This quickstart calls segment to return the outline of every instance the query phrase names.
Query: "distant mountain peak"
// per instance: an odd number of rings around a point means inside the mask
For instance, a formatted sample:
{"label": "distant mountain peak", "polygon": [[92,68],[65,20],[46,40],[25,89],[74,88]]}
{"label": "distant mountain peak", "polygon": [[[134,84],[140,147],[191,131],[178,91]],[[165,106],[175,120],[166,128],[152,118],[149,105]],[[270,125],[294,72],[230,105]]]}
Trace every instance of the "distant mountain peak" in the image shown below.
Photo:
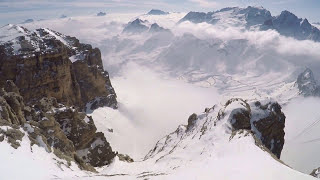
{"label": "distant mountain peak", "polygon": [[248,6],[247,8],[231,7],[224,8],[220,10],[206,13],[204,12],[190,12],[181,19],[178,23],[183,23],[181,22],[188,21],[194,23],[206,23],[214,25],[220,22],[220,24],[224,25],[241,26],[247,29],[254,28],[252,29],[268,30],[270,29],[275,30],[284,36],[292,37],[299,40],[312,40],[320,43],[320,30],[316,27],[311,24],[307,19],[303,19],[298,17],[293,13],[287,10],[282,11],[278,16],[272,16],[270,12],[266,8],[260,7]]}
{"label": "distant mountain peak", "polygon": [[106,12],[101,12],[97,13],[97,16],[105,16],[106,14]]}
{"label": "distant mountain peak", "polygon": [[167,29],[166,29],[160,26],[156,23],[153,23],[150,27],[149,32],[153,33],[158,32],[168,32],[171,30]]}
{"label": "distant mountain peak", "polygon": [[136,34],[146,32],[148,31],[150,33],[167,32],[172,32],[168,29],[166,29],[160,26],[156,23],[151,24],[151,23],[146,20],[142,20],[139,18],[138,18],[133,21],[129,22],[126,26],[123,31],[125,33],[131,33]]}
{"label": "distant mountain peak", "polygon": [[146,14],[151,15],[165,15],[170,13],[157,9],[153,9],[151,10]]}
{"label": "distant mountain peak", "polygon": [[231,7],[224,8],[220,10],[206,13],[202,12],[190,12],[183,18],[178,22],[180,23],[184,21],[189,21],[195,23],[199,23],[206,22],[210,24],[214,24],[220,20],[226,17],[231,18],[238,18],[242,17],[244,18],[246,22],[246,26],[251,26],[259,24],[263,24],[266,20],[271,19],[271,13],[267,10],[261,7],[257,7],[249,6],[247,8]]}
{"label": "distant mountain peak", "polygon": [[305,96],[311,96],[319,94],[317,93],[318,89],[319,89],[313,74],[312,70],[310,68],[306,68],[298,77],[297,81],[298,88],[301,94],[303,94]]}
{"label": "distant mountain peak", "polygon": [[138,18],[133,21],[128,23],[124,29],[123,32],[128,33],[140,33],[148,30],[150,28],[147,26],[149,22],[146,20],[142,20],[139,18]]}
{"label": "distant mountain peak", "polygon": [[294,14],[289,11],[286,10],[282,11],[280,15],[275,18],[278,19],[282,22],[294,23],[295,22],[299,21],[299,22],[303,19],[300,19]]}
{"label": "distant mountain peak", "polygon": [[307,19],[304,19],[301,24],[301,28],[308,30],[311,30],[312,28],[312,26]]}

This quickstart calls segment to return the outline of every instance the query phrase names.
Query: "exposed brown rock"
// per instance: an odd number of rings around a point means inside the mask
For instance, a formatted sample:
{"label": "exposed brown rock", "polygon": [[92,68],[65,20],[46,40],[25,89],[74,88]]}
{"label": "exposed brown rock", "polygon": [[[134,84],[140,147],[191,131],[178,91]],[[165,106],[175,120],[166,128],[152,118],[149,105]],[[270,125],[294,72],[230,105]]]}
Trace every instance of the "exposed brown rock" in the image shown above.
{"label": "exposed brown rock", "polygon": [[[263,145],[267,148],[275,155],[280,159],[281,152],[283,148],[284,143],[284,139],[285,131],[284,133],[285,121],[285,115],[281,110],[281,106],[275,102],[270,102],[263,104],[258,101],[250,105],[245,101],[241,99],[230,99],[226,104],[226,108],[233,103],[238,103],[239,107],[232,110],[229,119],[233,131],[244,130],[252,130],[256,137],[260,139]],[[251,110],[254,109],[254,111]]]}
{"label": "exposed brown rock", "polygon": [[123,154],[117,154],[118,157],[120,161],[122,161],[130,163],[134,162],[134,161],[129,155]]}
{"label": "exposed brown rock", "polygon": [[103,133],[102,132],[98,132],[87,147],[83,149],[77,151],[77,154],[84,159],[84,161],[96,167],[101,166],[103,166],[111,163],[113,159],[116,155],[112,150],[110,145],[107,141]]}
{"label": "exposed brown rock", "polygon": [[[13,148],[19,148],[19,143],[24,135],[19,129],[21,126],[26,131],[32,145],[37,145],[45,148],[47,152],[52,152],[60,158],[67,160],[68,162],[73,161],[77,162],[80,168],[87,170],[94,170],[93,166],[102,166],[110,163],[116,154],[112,150],[103,133],[98,133],[92,118],[72,107],[67,107],[62,104],[57,103],[56,98],[41,98],[34,107],[25,106],[23,99],[20,95],[14,92],[8,92],[1,90],[2,96],[0,96],[0,104],[2,111],[0,114],[0,126],[8,126],[8,130],[0,129],[0,140],[6,138]],[[86,153],[81,153],[81,158],[77,152],[82,150]]]}
{"label": "exposed brown rock", "polygon": [[[34,33],[24,28],[12,25],[7,29],[14,28],[22,34],[9,42],[0,42],[0,105],[1,109],[0,118],[0,126],[7,126],[12,128],[5,131],[1,129],[0,134],[0,141],[6,138],[13,147],[18,148],[19,142],[22,138],[19,128],[22,127],[27,133],[32,145],[37,145],[45,148],[47,152],[53,152],[60,158],[66,159],[68,162],[73,161],[77,162],[81,169],[93,170],[92,166],[101,166],[109,164],[116,155],[107,141],[103,133],[96,132],[97,130],[92,118],[81,111],[86,110],[92,110],[104,106],[108,106],[113,108],[117,108],[116,95],[110,81],[108,73],[104,70],[102,62],[100,50],[87,44],[82,44],[74,37],[65,36],[57,32],[46,29],[37,29]],[[20,45],[20,49],[13,48],[14,43]],[[22,28],[23,32],[19,30]]]}
{"label": "exposed brown rock", "polygon": [[[6,87],[9,92],[17,92],[18,87],[22,96],[27,104],[33,104],[44,97],[55,97],[58,102],[70,106],[75,105],[83,109],[87,103],[94,100],[99,96],[104,100],[92,107],[93,108],[104,106],[117,107],[116,95],[111,84],[108,73],[102,69],[103,67],[100,50],[89,45],[80,43],[76,38],[63,35],[54,31],[46,29],[37,29],[38,36],[24,28],[26,33],[22,36],[18,37],[12,43],[11,41],[0,44],[0,87]],[[21,49],[17,52],[12,49],[13,43],[17,43],[21,45]],[[72,63],[70,59],[71,56],[79,60]],[[58,36],[66,42],[61,41],[54,36]],[[27,36],[30,40],[29,44],[25,41]],[[12,81],[17,87],[10,87]],[[35,47],[31,48],[32,42]],[[40,51],[36,49],[39,47]]]}
{"label": "exposed brown rock", "polygon": [[269,103],[264,105],[257,105],[260,103],[256,103],[257,106],[264,110],[268,112],[268,115],[258,120],[253,121],[253,125],[255,126],[256,132],[260,138],[260,139],[265,146],[273,153],[279,158],[280,158],[281,152],[283,148],[284,143],[284,139],[285,131],[284,133],[285,122],[285,118],[286,118],[284,114],[281,110],[281,106],[278,103],[274,102],[273,103]]}
{"label": "exposed brown rock", "polygon": [[13,127],[7,127],[7,129],[6,130],[0,129],[0,135],[1,133],[4,140],[4,137],[7,138],[8,143],[14,148],[16,149],[20,146],[20,142],[21,142],[24,135],[25,134],[18,129]]}

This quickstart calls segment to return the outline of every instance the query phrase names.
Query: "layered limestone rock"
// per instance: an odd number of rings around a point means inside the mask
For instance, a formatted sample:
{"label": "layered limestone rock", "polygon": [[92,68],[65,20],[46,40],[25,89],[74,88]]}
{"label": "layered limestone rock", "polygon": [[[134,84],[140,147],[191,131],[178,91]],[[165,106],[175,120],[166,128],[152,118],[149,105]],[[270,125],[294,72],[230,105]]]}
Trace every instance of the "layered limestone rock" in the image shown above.
{"label": "layered limestone rock", "polygon": [[27,106],[23,106],[23,99],[21,95],[15,92],[7,92],[3,89],[0,98],[1,115],[0,122],[1,126],[0,133],[0,139],[2,142],[5,138],[15,149],[20,146],[19,141],[21,141],[23,136],[27,135],[31,141],[31,145],[37,145],[45,148],[48,153],[52,152],[60,158],[67,160],[68,162],[73,161],[77,162],[82,169],[94,171],[93,167],[108,165],[116,155],[112,150],[103,133],[99,132],[96,132],[96,128],[92,118],[72,107],[68,107],[58,103],[55,98],[43,98],[36,104],[31,107]]}
{"label": "layered limestone rock", "polygon": [[47,29],[38,29],[34,31],[30,31],[22,27],[13,25],[8,25],[0,29],[3,34],[13,34],[15,35],[1,37],[0,42],[0,87],[4,86],[7,80],[12,80],[20,90],[21,95],[23,96],[27,104],[31,104],[38,101],[43,97],[55,97],[59,103],[67,105],[76,105],[84,109],[88,102],[93,101],[98,97],[104,99],[103,103],[96,107],[106,105],[115,108],[117,107],[116,95],[111,84],[108,73],[103,68],[100,50],[87,44],[81,44],[77,38],[65,36],[57,32]]}
{"label": "layered limestone rock", "polygon": [[110,163],[117,153],[113,152],[103,133],[98,132],[92,118],[86,115],[83,111],[95,109],[104,106],[117,108],[116,95],[110,81],[108,73],[103,68],[100,50],[87,44],[81,44],[77,38],[62,35],[57,32],[44,28],[30,31],[20,26],[8,25],[1,28],[0,49],[0,142],[5,140],[15,148],[19,148],[21,142],[24,136],[28,136],[32,145],[42,146],[49,153],[53,153],[60,158],[78,163],[79,167],[86,170],[95,171],[93,167],[103,166]]}

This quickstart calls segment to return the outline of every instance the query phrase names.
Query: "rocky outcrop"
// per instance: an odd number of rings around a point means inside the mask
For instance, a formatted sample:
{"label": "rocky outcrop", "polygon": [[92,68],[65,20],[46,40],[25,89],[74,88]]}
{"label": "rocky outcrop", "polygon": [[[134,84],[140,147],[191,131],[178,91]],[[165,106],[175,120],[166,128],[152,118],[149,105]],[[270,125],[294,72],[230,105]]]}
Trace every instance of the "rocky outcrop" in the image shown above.
{"label": "rocky outcrop", "polygon": [[312,176],[318,178],[320,178],[320,168],[317,168],[313,170],[310,174]]}
{"label": "rocky outcrop", "polygon": [[[0,98],[1,102],[0,104],[2,112],[0,122],[1,126],[0,133],[1,134],[0,139],[2,142],[5,138],[15,149],[20,146],[19,142],[22,141],[22,138],[26,133],[30,140],[32,145],[37,145],[45,148],[47,152],[52,152],[59,157],[68,161],[76,161],[82,169],[90,170],[94,170],[91,166],[97,167],[109,164],[116,155],[112,150],[103,133],[99,132],[96,132],[96,128],[92,118],[72,107],[68,107],[58,103],[55,98],[43,98],[36,104],[30,107],[23,105],[23,99],[20,94],[13,92],[7,92],[3,89]],[[20,126],[24,129],[25,133],[21,131]]]}
{"label": "rocky outcrop", "polygon": [[32,104],[44,97],[55,97],[59,103],[71,106],[75,105],[84,109],[87,103],[93,100],[97,97],[101,97],[107,100],[104,105],[108,105],[115,108],[117,107],[116,95],[110,82],[108,74],[103,68],[100,49],[92,48],[91,45],[81,44],[76,38],[63,35],[57,32],[47,29],[38,29],[34,31],[30,31],[22,27],[13,25],[7,25],[0,30],[4,34],[15,34],[15,36],[2,37],[0,45],[0,87],[4,87],[7,80],[12,80],[20,90],[21,95],[23,96],[27,104]]}
{"label": "rocky outcrop", "polygon": [[188,121],[187,130],[193,129],[192,128],[195,124],[198,117],[197,118],[197,114],[193,113],[193,114],[189,116]]}
{"label": "rocky outcrop", "polygon": [[272,102],[262,103],[258,101],[250,105],[245,101],[241,99],[232,99],[227,102],[226,107],[227,111],[230,105],[233,110],[231,112],[228,121],[232,124],[233,131],[242,130],[251,130],[255,135],[259,139],[260,139],[263,145],[279,158],[280,158],[281,152],[283,148],[284,143],[284,139],[285,131],[284,133],[285,121],[285,114],[281,111],[281,107],[277,102]]}
{"label": "rocky outcrop", "polygon": [[[193,154],[198,153],[205,156],[210,156],[210,149],[214,149],[217,141],[222,144],[230,142],[234,138],[236,134],[242,134],[245,136],[253,136],[256,145],[264,151],[268,152],[274,158],[279,161],[279,160],[284,143],[284,138],[285,116],[281,110],[281,106],[277,103],[269,100],[260,102],[249,102],[239,98],[234,98],[229,100],[223,105],[218,104],[210,108],[206,108],[204,113],[198,114],[192,114],[188,119],[188,124],[179,126],[176,131],[159,140],[154,148],[145,156],[145,160],[151,159],[157,157],[156,162],[169,156],[173,156],[174,159],[179,159],[179,164],[181,159],[180,153],[178,156],[172,155],[174,152],[187,153],[183,151],[188,148]],[[229,139],[229,141],[225,141],[224,137]],[[190,143],[192,146],[188,147]]]}
{"label": "rocky outcrop", "polygon": [[135,161],[128,155],[122,154],[117,154],[118,157],[120,161],[131,163]]}
{"label": "rocky outcrop", "polygon": [[263,104],[259,102],[255,102],[257,103],[254,103],[254,112],[256,112],[252,114],[251,123],[253,125],[252,130],[261,141],[263,145],[267,148],[280,159],[281,152],[283,148],[284,142],[284,138],[285,134],[284,130],[285,126],[285,118],[286,118],[284,114],[281,110],[281,106],[276,102],[268,102]]}
{"label": "rocky outcrop", "polygon": [[[235,131],[242,129],[251,130],[251,109],[249,104],[245,101],[241,99],[231,99],[226,102],[226,109],[225,111],[229,109],[230,108],[232,108],[230,115],[228,120],[232,126],[234,132]],[[239,106],[233,106],[234,104],[235,103]],[[222,113],[224,114],[223,110]]]}

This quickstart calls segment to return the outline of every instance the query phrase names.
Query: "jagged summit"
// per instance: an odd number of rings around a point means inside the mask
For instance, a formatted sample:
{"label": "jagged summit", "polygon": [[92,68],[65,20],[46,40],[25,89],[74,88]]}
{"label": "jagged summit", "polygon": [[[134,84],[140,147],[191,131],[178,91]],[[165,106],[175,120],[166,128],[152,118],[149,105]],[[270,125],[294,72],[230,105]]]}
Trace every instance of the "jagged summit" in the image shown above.
{"label": "jagged summit", "polygon": [[189,12],[188,14],[181,19],[178,23],[184,22],[185,21],[189,21],[195,23],[200,23],[205,22],[212,23],[212,16],[214,13],[215,12],[210,12],[206,13],[202,12]]}
{"label": "jagged summit", "polygon": [[271,13],[265,9],[261,7],[254,7],[250,6],[246,8],[232,7],[224,8],[220,10],[206,13],[200,12],[190,12],[183,18],[179,21],[180,23],[184,21],[189,21],[195,23],[199,23],[206,22],[212,24],[214,24],[220,21],[224,21],[224,20],[232,18],[239,19],[239,23],[240,22],[246,26],[252,26],[260,24],[263,24],[266,20],[271,18]]}
{"label": "jagged summit", "polygon": [[157,9],[153,9],[151,10],[146,14],[151,15],[165,15],[170,13],[166,12],[165,12],[161,10]]}
{"label": "jagged summit", "polygon": [[313,74],[312,70],[310,68],[306,68],[298,77],[296,82],[298,86],[298,88],[301,94],[305,96],[316,96],[320,95],[320,87],[318,86]]}
{"label": "jagged summit", "polygon": [[145,20],[145,21],[138,18],[133,21],[128,23],[126,27],[124,28],[123,32],[128,33],[140,33],[148,30],[149,29],[148,26],[149,22]]}
{"label": "jagged summit", "polygon": [[211,24],[229,25],[236,26],[240,26],[244,27],[248,29],[257,27],[261,30],[265,30],[272,29],[278,31],[282,35],[286,36],[293,37],[299,40],[312,40],[320,43],[320,30],[314,26],[310,24],[308,20],[299,18],[294,14],[286,10],[281,12],[281,14],[277,16],[272,16],[270,12],[262,7],[255,7],[249,6],[246,8],[232,7],[224,8],[220,10],[206,13],[202,12],[190,12],[178,22],[180,23],[185,21],[189,21],[195,23],[201,23],[205,22]]}
{"label": "jagged summit", "polygon": [[149,31],[150,33],[165,32],[170,32],[170,30],[168,29],[166,29],[160,26],[156,23],[153,23],[150,27]]}
{"label": "jagged summit", "polygon": [[167,32],[172,32],[168,29],[166,29],[160,26],[156,23],[151,24],[146,20],[142,20],[138,18],[133,21],[128,23],[126,27],[124,28],[123,32],[125,33],[129,33],[136,34],[146,32],[148,31],[150,33]]}
{"label": "jagged summit", "polygon": [[305,40],[307,39],[316,41],[320,42],[320,30],[310,24],[308,20],[306,19],[299,18],[294,14],[288,11],[282,11],[280,15],[273,17],[270,23],[265,25],[262,29],[274,29],[278,31],[281,35],[293,37],[299,40]]}

